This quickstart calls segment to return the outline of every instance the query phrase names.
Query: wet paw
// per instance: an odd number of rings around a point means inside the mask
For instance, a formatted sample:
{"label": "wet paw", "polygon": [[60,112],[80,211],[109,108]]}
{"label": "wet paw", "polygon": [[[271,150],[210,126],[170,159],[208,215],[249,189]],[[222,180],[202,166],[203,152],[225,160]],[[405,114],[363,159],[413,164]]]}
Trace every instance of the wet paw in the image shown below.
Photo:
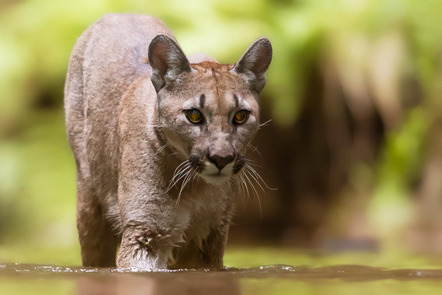
{"label": "wet paw", "polygon": [[173,247],[174,246],[174,242],[172,238],[172,235],[158,232],[149,232],[151,233],[146,233],[135,237],[136,241],[139,243],[140,247],[145,248],[148,252],[155,253],[160,249],[165,248]]}

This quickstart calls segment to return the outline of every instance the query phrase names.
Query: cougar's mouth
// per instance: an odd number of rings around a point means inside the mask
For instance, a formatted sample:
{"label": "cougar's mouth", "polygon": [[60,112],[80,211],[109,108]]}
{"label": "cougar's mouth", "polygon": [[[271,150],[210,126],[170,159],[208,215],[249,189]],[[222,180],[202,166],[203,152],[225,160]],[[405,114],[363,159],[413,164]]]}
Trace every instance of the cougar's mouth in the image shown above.
{"label": "cougar's mouth", "polygon": [[189,158],[192,168],[208,183],[213,184],[220,184],[228,180],[231,176],[236,174],[241,171],[245,164],[245,160],[243,156],[238,156],[234,162],[228,164],[220,170],[218,168],[215,164],[208,160],[200,158],[197,154],[192,154]]}

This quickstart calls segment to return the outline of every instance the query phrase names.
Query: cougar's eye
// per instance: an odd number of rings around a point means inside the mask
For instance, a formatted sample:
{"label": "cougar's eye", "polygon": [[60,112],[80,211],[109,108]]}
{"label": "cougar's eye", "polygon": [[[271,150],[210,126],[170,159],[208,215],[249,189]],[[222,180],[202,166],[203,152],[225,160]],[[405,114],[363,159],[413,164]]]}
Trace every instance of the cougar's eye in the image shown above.
{"label": "cougar's eye", "polygon": [[245,123],[248,118],[249,114],[250,113],[244,110],[240,110],[242,111],[238,111],[234,116],[233,121],[235,124],[241,124]]}
{"label": "cougar's eye", "polygon": [[192,109],[190,110],[186,110],[185,113],[186,116],[189,121],[194,124],[198,124],[202,122],[203,121],[203,117],[200,111],[196,109]]}

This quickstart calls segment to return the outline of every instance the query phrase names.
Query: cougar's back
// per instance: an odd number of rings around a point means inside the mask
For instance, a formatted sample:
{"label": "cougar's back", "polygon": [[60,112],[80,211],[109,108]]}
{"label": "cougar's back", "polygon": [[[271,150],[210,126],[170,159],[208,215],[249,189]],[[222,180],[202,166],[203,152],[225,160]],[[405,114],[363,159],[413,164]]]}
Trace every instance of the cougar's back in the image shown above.
{"label": "cougar's back", "polygon": [[172,34],[163,22],[153,17],[127,14],[110,14],[104,16],[85,31],[78,40],[74,48],[70,59],[65,88],[65,107],[67,135],[76,160],[78,182],[93,187],[97,194],[107,196],[116,192],[118,138],[116,130],[118,123],[119,104],[124,93],[132,82],[137,78],[144,75],[149,75],[150,67],[146,60],[149,44],[152,38],[159,33]]}

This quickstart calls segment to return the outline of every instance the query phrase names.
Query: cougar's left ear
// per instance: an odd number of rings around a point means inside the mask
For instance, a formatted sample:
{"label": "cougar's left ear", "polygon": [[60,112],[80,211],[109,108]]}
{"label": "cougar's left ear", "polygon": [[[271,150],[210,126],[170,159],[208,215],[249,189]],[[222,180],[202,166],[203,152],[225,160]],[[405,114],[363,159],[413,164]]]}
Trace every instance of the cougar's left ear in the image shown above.
{"label": "cougar's left ear", "polygon": [[254,41],[254,42],[245,52],[239,60],[234,66],[233,71],[244,76],[244,77],[251,85],[253,90],[254,90],[259,94],[263,88],[266,82],[266,71],[271,63],[272,57],[272,49],[271,42],[266,37],[261,37]]}
{"label": "cougar's left ear", "polygon": [[178,75],[184,72],[190,72],[191,70],[189,62],[180,47],[172,37],[164,34],[159,34],[153,38],[150,44],[149,43],[148,58],[149,62],[152,68],[151,80],[157,92],[158,92],[168,83],[172,82],[176,79]]}

